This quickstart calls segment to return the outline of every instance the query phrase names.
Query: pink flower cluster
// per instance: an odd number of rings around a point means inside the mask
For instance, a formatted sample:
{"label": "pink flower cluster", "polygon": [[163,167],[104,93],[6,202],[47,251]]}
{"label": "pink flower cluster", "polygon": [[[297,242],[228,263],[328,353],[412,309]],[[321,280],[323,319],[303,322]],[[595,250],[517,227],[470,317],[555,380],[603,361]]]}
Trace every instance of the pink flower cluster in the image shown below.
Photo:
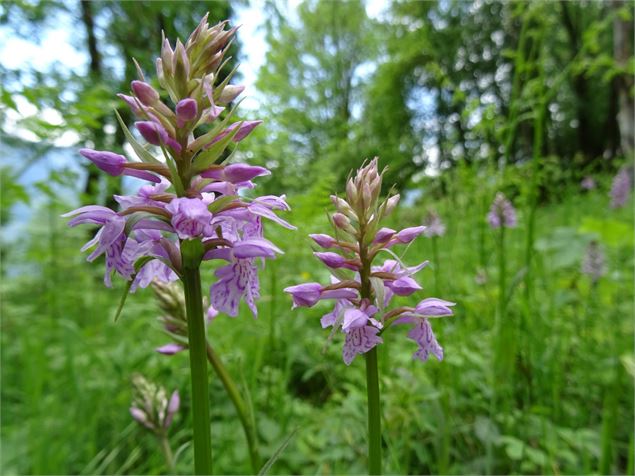
{"label": "pink flower cluster", "polygon": [[411,227],[398,231],[380,226],[380,222],[396,207],[400,196],[394,195],[383,201],[379,199],[382,177],[377,168],[377,159],[360,169],[355,177],[349,180],[346,190],[346,199],[335,196],[330,197],[338,210],[330,217],[335,229],[335,236],[320,234],[310,235],[318,246],[328,251],[313,253],[332,273],[331,283],[327,285],[312,282],[292,286],[285,289],[293,298],[293,307],[313,307],[319,300],[335,299],[335,307],[321,318],[322,328],[332,327],[332,332],[340,331],[346,335],[343,350],[343,360],[348,366],[358,354],[364,354],[383,341],[381,336],[386,329],[396,323],[413,325],[407,336],[419,346],[413,357],[425,362],[431,354],[442,360],[443,350],[438,343],[432,330],[429,319],[453,314],[451,308],[454,303],[435,298],[424,299],[414,306],[401,306],[388,309],[394,297],[410,296],[422,289],[413,276],[426,266],[427,262],[409,268],[397,259],[387,259],[379,264],[374,263],[381,252],[396,256],[390,249],[394,246],[407,244],[426,231],[424,226]]}
{"label": "pink flower cluster", "polygon": [[200,243],[200,260],[221,260],[225,264],[216,271],[217,280],[210,288],[210,304],[217,310],[236,317],[240,300],[244,300],[256,316],[255,302],[260,295],[256,260],[275,257],[281,250],[263,236],[263,218],[290,229],[295,228],[275,214],[289,209],[284,196],[264,196],[247,200],[240,191],[254,188],[253,179],[270,173],[263,167],[241,163],[223,163],[237,143],[243,140],[261,121],[232,121],[233,111],[225,109],[243,91],[243,87],[228,84],[232,74],[219,82],[225,52],[236,29],[225,30],[225,22],[210,27],[206,16],[184,44],[177,40],[175,48],[165,39],[156,66],[161,93],[145,80],[141,72],[138,80],[132,82],[130,95],[119,94],[139,120],[135,124],[138,132],[152,148],[138,142],[122,121],[122,127],[138,159],[134,162],[115,152],[83,149],[79,152],[103,171],[112,176],[128,175],[150,181],[131,196],[114,196],[121,208],[117,211],[97,205],[84,206],[63,216],[72,217],[68,225],[92,224],[101,227],[96,235],[81,250],[93,249],[88,261],[104,255],[106,263],[105,284],[110,287],[113,272],[131,282],[131,290],[149,285],[152,280],[168,282],[178,279],[182,270],[181,246],[185,241],[194,240]]}

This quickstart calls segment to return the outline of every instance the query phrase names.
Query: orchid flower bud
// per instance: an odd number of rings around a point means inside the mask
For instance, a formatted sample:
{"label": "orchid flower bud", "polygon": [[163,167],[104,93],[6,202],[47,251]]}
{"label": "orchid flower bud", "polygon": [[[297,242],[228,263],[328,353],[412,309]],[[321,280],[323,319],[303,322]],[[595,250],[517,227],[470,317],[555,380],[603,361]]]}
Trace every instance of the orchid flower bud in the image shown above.
{"label": "orchid flower bud", "polygon": [[227,84],[223,89],[217,101],[221,104],[228,104],[234,100],[244,91],[245,87],[244,85],[233,85]]}
{"label": "orchid flower bud", "polygon": [[337,242],[334,238],[328,235],[324,234],[310,234],[309,237],[311,237],[315,242],[317,244],[323,248],[330,248],[334,246]]}
{"label": "orchid flower bud", "polygon": [[349,233],[355,235],[356,231],[351,222],[349,218],[340,212],[337,212],[332,215],[332,219],[333,223],[336,227],[341,229]]}
{"label": "orchid flower bud", "polygon": [[355,203],[357,200],[357,190],[352,179],[348,179],[346,186],[347,199],[349,203]]}
{"label": "orchid flower bud", "polygon": [[339,212],[344,214],[348,217],[353,219],[357,219],[357,213],[353,209],[349,203],[343,199],[335,195],[330,195],[331,200],[336,207]]}
{"label": "orchid flower bud", "polygon": [[142,81],[135,80],[131,82],[131,87],[135,95],[143,105],[148,106],[152,106],[158,101],[160,97],[158,92],[150,85]]}
{"label": "orchid flower bud", "polygon": [[175,108],[176,115],[177,119],[177,127],[182,128],[188,122],[194,120],[197,116],[198,112],[198,108],[197,103],[194,99],[187,98],[178,102]]}
{"label": "orchid flower bud", "polygon": [[187,96],[188,83],[190,75],[190,62],[183,44],[178,39],[174,55],[173,64],[174,76],[175,84],[180,95],[183,97]]}
{"label": "orchid flower bud", "polygon": [[163,126],[159,123],[151,121],[137,121],[135,124],[141,135],[151,144],[159,146],[163,144],[167,145],[173,148],[177,153],[180,152],[181,148],[180,144],[171,137],[169,135]]}
{"label": "orchid flower bud", "polygon": [[161,57],[163,70],[165,77],[171,77],[174,73],[174,52],[171,47],[168,39],[164,38],[162,47],[161,52]]}
{"label": "orchid flower bud", "polygon": [[400,199],[400,195],[396,194],[386,200],[384,209],[383,214],[384,217],[389,215],[396,207]]}

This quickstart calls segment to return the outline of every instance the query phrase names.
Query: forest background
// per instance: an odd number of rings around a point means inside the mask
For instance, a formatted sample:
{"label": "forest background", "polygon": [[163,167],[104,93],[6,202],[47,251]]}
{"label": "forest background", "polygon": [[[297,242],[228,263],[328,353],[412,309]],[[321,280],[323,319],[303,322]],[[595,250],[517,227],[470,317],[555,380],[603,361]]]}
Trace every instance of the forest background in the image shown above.
{"label": "forest background", "polygon": [[[101,266],[88,266],[78,252],[87,231],[68,229],[58,215],[85,203],[107,203],[113,193],[137,188],[140,182],[104,177],[76,153],[81,146],[127,152],[125,137],[117,125],[114,108],[129,125],[134,118],[114,94],[128,91],[136,74],[131,57],[152,77],[163,30],[168,38],[184,37],[208,10],[212,19],[243,23],[228,70],[240,61],[248,98],[239,109],[241,117],[265,121],[236,152],[237,158],[268,167],[274,173],[259,182],[260,191],[288,195],[297,232],[271,230],[273,238],[287,253],[263,271],[260,316],[256,322],[243,309],[238,319],[220,318],[210,326],[209,335],[254,408],[262,454],[268,457],[292,434],[271,473],[361,473],[365,467],[365,396],[361,366],[342,364],[339,343],[329,343],[318,322],[325,307],[290,312],[291,302],[281,289],[304,280],[325,280],[311,255],[308,233],[328,232],[329,194],[341,190],[350,171],[376,155],[387,169],[384,182],[400,190],[404,205],[393,220],[394,228],[421,224],[432,211],[446,224],[446,235],[417,242],[406,253],[408,262],[433,261],[423,273],[424,293],[457,301],[456,316],[434,329],[447,355],[443,362],[412,363],[409,348],[387,344],[380,354],[386,472],[409,474],[514,473],[633,474],[633,200],[611,208],[610,188],[619,171],[633,175],[633,2],[350,1],[136,2],[26,1],[0,2],[0,126],[2,302],[2,474],[155,474],[167,471],[152,436],[130,418],[131,378],[136,373],[187,396],[187,358],[159,356],[153,349],[165,341],[156,318],[160,312],[150,290],[132,296],[119,323],[111,321],[121,290],[103,288]],[[249,471],[247,452],[232,409],[217,380],[211,379],[213,430],[218,472],[237,475]],[[505,268],[500,267],[501,246],[485,217],[496,192],[503,191],[519,211],[519,226],[506,236]],[[183,472],[191,465],[187,397],[169,435]],[[591,276],[583,266],[591,242],[602,251],[602,272]],[[506,297],[503,332],[495,331],[501,293]]]}

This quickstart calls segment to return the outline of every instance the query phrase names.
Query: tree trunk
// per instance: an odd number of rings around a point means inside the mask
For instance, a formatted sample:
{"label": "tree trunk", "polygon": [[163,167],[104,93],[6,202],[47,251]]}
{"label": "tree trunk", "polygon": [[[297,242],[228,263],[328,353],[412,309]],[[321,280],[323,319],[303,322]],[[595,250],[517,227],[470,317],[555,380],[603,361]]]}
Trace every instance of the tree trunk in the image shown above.
{"label": "tree trunk", "polygon": [[[634,121],[635,109],[632,96],[630,92],[633,87],[633,76],[625,72],[616,78],[616,83],[618,98],[618,108],[617,120],[619,128],[620,138],[620,145],[622,153],[629,156],[633,151],[634,145],[634,131],[635,125]],[[633,25],[632,20],[628,21],[620,18],[616,14],[613,25],[613,34],[614,58],[618,66],[624,68],[629,60],[633,55]],[[614,11],[620,9],[624,4],[623,0],[615,0],[612,4]],[[632,4],[631,6],[631,19],[633,14]]]}
{"label": "tree trunk", "polygon": [[[90,60],[89,67],[89,73],[93,84],[101,80],[101,56],[97,44],[97,40],[95,34],[93,6],[92,1],[81,0],[80,3],[82,22],[86,31],[87,45]],[[99,191],[99,179],[100,175],[96,167],[90,165],[87,169],[87,176],[84,188],[85,200],[89,203],[94,203]],[[98,127],[91,130],[96,149],[104,140],[104,134],[103,127]]]}

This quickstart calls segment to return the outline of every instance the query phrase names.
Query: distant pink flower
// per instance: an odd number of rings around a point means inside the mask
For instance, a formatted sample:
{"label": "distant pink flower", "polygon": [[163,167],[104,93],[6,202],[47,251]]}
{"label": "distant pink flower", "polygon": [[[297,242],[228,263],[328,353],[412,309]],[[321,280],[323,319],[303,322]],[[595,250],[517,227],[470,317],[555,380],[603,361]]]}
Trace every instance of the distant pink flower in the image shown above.
{"label": "distant pink flower", "polygon": [[585,190],[591,190],[596,188],[596,183],[592,176],[587,176],[582,180],[580,184],[582,189]]}
{"label": "distant pink flower", "polygon": [[618,173],[613,180],[610,193],[611,200],[610,204],[611,208],[620,208],[626,204],[630,195],[632,184],[631,173],[628,168],[624,167]]}
{"label": "distant pink flower", "polygon": [[488,213],[487,218],[489,225],[493,228],[498,228],[503,227],[508,228],[512,228],[516,227],[517,223],[516,211],[511,202],[507,199],[503,193],[499,192],[496,196]]}

